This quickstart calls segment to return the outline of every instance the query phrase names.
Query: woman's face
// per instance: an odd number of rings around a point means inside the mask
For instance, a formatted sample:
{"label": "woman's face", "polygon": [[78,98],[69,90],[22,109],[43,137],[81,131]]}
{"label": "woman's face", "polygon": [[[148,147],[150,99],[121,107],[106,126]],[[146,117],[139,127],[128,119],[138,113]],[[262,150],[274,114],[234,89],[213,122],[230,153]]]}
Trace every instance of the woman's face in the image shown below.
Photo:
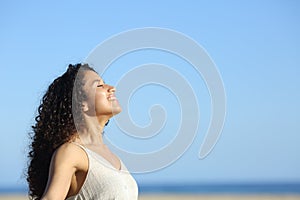
{"label": "woman's face", "polygon": [[115,96],[115,89],[114,87],[104,83],[104,82],[98,74],[93,71],[90,70],[85,72],[84,79],[85,84],[84,85],[84,89],[87,95],[87,98],[86,105],[88,109],[86,113],[91,114],[93,113],[98,117],[104,116],[111,117],[121,112],[121,108],[117,99]]}

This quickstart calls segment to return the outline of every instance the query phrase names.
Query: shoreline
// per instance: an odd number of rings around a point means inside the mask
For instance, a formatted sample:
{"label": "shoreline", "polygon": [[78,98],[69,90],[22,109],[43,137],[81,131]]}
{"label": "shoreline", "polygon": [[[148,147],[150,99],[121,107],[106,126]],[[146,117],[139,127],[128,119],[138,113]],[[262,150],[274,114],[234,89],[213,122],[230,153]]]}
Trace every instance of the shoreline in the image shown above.
{"label": "shoreline", "polygon": [[[190,200],[300,200],[300,194],[173,194],[169,193],[171,194],[143,194],[139,195],[139,200],[177,200],[181,199]],[[28,200],[28,197],[26,195],[18,194],[3,194],[1,195],[0,196],[0,200]]]}

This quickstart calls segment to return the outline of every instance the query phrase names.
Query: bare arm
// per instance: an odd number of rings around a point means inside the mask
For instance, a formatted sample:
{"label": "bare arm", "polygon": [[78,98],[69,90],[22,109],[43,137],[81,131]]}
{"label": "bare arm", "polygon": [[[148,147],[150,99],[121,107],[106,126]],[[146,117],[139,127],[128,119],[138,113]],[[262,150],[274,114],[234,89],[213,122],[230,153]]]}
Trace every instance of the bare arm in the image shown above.
{"label": "bare arm", "polygon": [[78,147],[74,147],[76,146],[68,143],[61,146],[54,154],[51,161],[48,181],[42,200],[62,200],[66,199],[70,187],[73,174],[78,170],[78,166],[80,166],[80,160],[78,154]]}

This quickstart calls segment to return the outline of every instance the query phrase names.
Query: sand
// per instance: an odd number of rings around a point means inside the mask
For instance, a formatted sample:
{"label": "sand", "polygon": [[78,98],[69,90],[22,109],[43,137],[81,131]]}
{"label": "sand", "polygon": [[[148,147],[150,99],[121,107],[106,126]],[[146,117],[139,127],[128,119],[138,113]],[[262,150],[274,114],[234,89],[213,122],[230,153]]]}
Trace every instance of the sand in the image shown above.
{"label": "sand", "polygon": [[[154,195],[140,195],[139,200],[300,200],[300,195],[171,195],[173,194],[167,195],[168,194],[160,195],[156,195],[152,194]],[[29,199],[25,196],[17,195],[0,195],[0,200],[24,200]]]}
{"label": "sand", "polygon": [[226,195],[175,195],[161,195],[157,196],[153,195],[148,195],[146,196],[142,196],[138,199],[143,200],[192,200],[300,200],[300,195],[298,196],[294,195],[279,195],[281,196],[275,195]]}

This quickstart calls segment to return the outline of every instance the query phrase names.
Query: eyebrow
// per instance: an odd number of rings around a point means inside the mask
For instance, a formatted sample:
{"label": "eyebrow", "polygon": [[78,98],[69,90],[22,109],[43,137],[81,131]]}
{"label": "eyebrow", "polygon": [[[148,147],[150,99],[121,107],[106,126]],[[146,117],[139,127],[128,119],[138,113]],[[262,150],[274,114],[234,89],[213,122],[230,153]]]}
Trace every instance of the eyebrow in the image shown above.
{"label": "eyebrow", "polygon": [[[92,84],[93,86],[95,82],[101,82],[101,80],[99,79],[97,79],[93,81]],[[102,81],[105,85],[105,81],[103,80]]]}

